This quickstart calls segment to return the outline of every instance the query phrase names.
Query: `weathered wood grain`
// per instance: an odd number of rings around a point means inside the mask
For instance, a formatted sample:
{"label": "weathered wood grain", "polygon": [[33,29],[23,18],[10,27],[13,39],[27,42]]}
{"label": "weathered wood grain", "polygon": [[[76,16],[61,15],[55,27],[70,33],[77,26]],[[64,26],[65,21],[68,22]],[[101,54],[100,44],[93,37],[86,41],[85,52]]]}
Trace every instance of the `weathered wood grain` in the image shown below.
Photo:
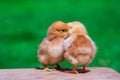
{"label": "weathered wood grain", "polygon": [[87,68],[90,69],[90,72],[84,73],[74,74],[70,73],[70,71],[65,72],[59,71],[56,70],[51,72],[47,72],[42,70],[32,69],[0,69],[0,80],[120,80],[120,75],[119,73],[115,71],[110,68],[103,68],[98,67],[94,68]]}

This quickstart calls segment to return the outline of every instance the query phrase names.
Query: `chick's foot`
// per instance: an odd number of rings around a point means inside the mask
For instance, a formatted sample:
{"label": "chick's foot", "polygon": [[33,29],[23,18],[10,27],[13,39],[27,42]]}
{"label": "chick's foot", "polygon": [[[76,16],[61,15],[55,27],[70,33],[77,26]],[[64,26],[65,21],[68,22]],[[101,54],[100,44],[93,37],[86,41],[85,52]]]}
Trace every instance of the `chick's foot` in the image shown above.
{"label": "chick's foot", "polygon": [[43,71],[48,71],[49,72],[54,71],[48,68],[44,68],[46,69],[43,69]]}
{"label": "chick's foot", "polygon": [[88,64],[84,65],[83,64],[83,69],[79,72],[81,73],[85,73],[91,71],[86,69],[87,65]]}
{"label": "chick's foot", "polygon": [[85,69],[84,69],[79,72],[81,73],[86,73],[90,71],[91,70]]}
{"label": "chick's foot", "polygon": [[77,74],[78,74],[78,71],[76,70],[72,70],[72,73]]}

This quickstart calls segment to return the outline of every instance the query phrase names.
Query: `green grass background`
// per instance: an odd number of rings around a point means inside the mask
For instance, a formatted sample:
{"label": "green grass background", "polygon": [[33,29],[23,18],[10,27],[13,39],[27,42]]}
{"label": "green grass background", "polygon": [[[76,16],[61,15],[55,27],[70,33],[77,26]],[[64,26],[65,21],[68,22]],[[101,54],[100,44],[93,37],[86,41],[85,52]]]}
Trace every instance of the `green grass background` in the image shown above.
{"label": "green grass background", "polygon": [[[98,50],[96,56],[94,60],[89,66],[96,67],[96,66],[101,67],[109,67],[114,69],[120,72],[120,0],[47,0],[16,0],[1,0],[0,3],[0,68],[33,68],[37,66],[44,67],[38,62],[37,55],[37,51],[39,43],[41,42],[44,37],[46,37],[47,28],[51,25],[52,22],[56,21],[61,20],[65,22],[77,21],[81,21],[86,27],[89,33],[89,34],[96,43]],[[60,63],[62,67],[71,67],[73,66],[66,61],[65,61],[61,63]]]}

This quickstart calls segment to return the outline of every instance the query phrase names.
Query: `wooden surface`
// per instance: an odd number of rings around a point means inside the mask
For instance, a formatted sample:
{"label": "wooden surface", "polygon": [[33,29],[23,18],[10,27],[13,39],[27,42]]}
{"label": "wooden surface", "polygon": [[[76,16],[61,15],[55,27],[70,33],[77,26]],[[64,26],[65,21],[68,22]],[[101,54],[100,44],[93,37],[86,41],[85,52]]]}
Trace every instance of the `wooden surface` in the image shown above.
{"label": "wooden surface", "polygon": [[87,68],[91,71],[86,73],[73,74],[69,72],[71,71],[66,72],[58,71],[56,70],[51,72],[47,72],[42,70],[32,69],[0,69],[0,80],[120,80],[120,75],[119,73],[115,71],[110,68]]}

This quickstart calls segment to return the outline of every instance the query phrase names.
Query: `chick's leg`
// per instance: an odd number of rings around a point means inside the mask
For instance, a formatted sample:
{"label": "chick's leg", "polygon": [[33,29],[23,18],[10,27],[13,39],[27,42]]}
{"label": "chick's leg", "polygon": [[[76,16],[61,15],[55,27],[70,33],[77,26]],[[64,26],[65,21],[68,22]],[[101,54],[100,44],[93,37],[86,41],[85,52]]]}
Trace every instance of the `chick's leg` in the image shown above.
{"label": "chick's leg", "polygon": [[58,64],[57,63],[56,70],[61,70],[62,69],[60,65]]}
{"label": "chick's leg", "polygon": [[45,68],[42,70],[45,71],[51,72],[52,70],[47,67],[49,66],[45,65]]}
{"label": "chick's leg", "polygon": [[64,71],[67,69],[61,67],[58,63],[55,69],[57,70]]}
{"label": "chick's leg", "polygon": [[76,71],[77,64],[74,64],[74,67],[72,71],[73,73],[78,74],[77,69]]}
{"label": "chick's leg", "polygon": [[88,72],[91,71],[86,69],[87,65],[83,65],[83,69],[79,72],[84,73]]}

